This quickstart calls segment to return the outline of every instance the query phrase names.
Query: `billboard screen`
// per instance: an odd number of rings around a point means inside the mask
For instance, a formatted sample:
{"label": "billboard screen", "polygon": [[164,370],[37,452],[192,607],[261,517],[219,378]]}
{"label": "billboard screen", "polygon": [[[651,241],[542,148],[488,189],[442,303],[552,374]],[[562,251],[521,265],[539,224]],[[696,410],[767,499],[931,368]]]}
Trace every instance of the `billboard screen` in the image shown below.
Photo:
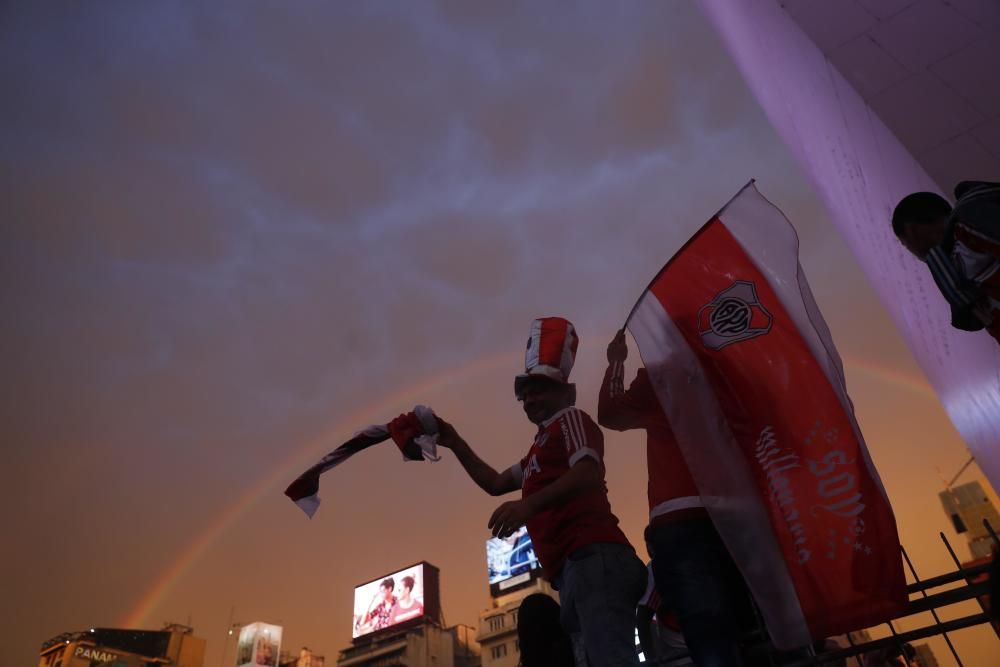
{"label": "billboard screen", "polygon": [[282,627],[258,622],[247,625],[241,628],[237,648],[237,667],[277,667],[278,663],[282,633]]}
{"label": "billboard screen", "polygon": [[505,539],[491,538],[486,541],[486,550],[488,573],[491,594],[496,595],[509,591],[529,582],[541,575],[540,565],[526,528],[523,527]]}
{"label": "billboard screen", "polygon": [[352,631],[353,639],[427,616],[436,617],[438,605],[438,570],[427,563],[419,563],[354,588],[354,609]]}

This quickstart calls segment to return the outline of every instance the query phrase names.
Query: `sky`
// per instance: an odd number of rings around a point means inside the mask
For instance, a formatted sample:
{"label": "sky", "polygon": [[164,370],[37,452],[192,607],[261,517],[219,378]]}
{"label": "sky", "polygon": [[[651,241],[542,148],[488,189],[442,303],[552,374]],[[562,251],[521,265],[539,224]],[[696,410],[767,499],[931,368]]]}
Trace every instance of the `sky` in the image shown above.
{"label": "sky", "polygon": [[[221,664],[230,622],[270,621],[285,626],[285,649],[306,645],[333,659],[349,642],[353,586],[423,559],[440,567],[446,621],[473,625],[489,602],[484,549],[487,519],[498,502],[477,490],[450,455],[437,464],[402,463],[390,447],[366,452],[323,479],[323,507],[311,522],[280,492],[292,478],[359,428],[426,403],[452,422],[486,460],[499,468],[520,459],[534,433],[511,394],[531,319],[551,314],[571,318],[582,340],[574,377],[582,408],[593,412],[607,342],[668,253],[751,179],[797,226],[805,270],[845,363],[857,416],[896,512],[901,535],[922,577],[943,572],[951,562],[936,533],[951,530],[936,495],[969,456],[966,449],[821,205],[693,3],[474,4],[444,0],[406,3],[4,3],[0,8],[0,186],[6,214],[0,228],[2,419],[6,483],[0,491],[0,517],[10,539],[0,555],[5,597],[0,624],[10,641],[0,667],[31,664],[42,641],[63,631],[124,625],[157,629],[166,621],[189,623],[208,641],[207,665]],[[628,536],[639,545],[646,515],[642,435],[607,433],[610,500]],[[987,649],[990,633],[971,631],[955,636],[963,657]],[[982,477],[974,465],[963,481]]]}

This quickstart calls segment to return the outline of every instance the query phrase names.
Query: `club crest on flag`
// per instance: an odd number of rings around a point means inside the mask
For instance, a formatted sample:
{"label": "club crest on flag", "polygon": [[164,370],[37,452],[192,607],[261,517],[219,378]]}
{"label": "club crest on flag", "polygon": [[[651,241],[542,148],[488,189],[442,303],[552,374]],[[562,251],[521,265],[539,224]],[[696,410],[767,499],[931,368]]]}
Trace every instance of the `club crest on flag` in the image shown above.
{"label": "club crest on flag", "polygon": [[719,350],[728,345],[747,340],[766,334],[771,330],[772,316],[760,303],[754,284],[749,281],[740,280],[718,294],[707,304],[700,309],[698,315],[699,333],[705,346],[713,350]]}

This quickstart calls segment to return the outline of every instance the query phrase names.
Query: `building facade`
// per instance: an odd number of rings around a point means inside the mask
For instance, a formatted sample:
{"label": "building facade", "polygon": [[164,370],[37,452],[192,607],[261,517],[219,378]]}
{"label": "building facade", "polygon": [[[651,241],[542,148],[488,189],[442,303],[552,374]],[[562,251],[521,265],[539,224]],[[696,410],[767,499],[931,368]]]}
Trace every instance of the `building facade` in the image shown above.
{"label": "building facade", "polygon": [[147,667],[150,663],[170,667],[203,667],[206,640],[194,636],[191,627],[170,624],[160,631],[124,629],[95,628],[85,631],[64,633],[43,643],[39,658],[39,667]]}
{"label": "building facade", "polygon": [[445,628],[429,618],[417,624],[364,636],[355,640],[352,646],[341,651],[337,661],[337,667],[480,667],[479,646],[476,641],[473,628],[462,625]]}
{"label": "building facade", "polygon": [[279,665],[282,667],[325,667],[325,657],[312,652],[308,647],[303,647],[299,652],[298,656],[294,656],[290,653],[282,652],[282,656]]}
{"label": "building facade", "polygon": [[988,530],[984,524],[985,519],[995,531],[1000,531],[1000,515],[979,482],[974,481],[942,491],[939,495],[942,505],[957,532],[966,537],[973,560],[989,558],[992,552],[993,541]]}
{"label": "building facade", "polygon": [[480,613],[477,639],[480,646],[483,667],[515,667],[519,664],[520,652],[517,637],[517,621],[519,608],[525,597],[535,593],[544,593],[558,601],[558,594],[544,579],[535,578],[529,586],[491,598],[491,606]]}

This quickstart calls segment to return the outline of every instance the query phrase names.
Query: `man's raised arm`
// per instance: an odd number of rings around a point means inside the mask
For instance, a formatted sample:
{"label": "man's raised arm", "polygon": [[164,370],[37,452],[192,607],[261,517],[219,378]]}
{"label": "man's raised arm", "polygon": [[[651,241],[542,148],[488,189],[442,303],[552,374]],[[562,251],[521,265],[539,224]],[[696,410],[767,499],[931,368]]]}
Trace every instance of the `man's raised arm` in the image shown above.
{"label": "man's raised arm", "polygon": [[622,431],[643,427],[648,416],[648,408],[642,400],[636,396],[632,386],[627,391],[624,387],[624,365],[628,352],[624,329],[620,329],[607,347],[608,366],[600,389],[597,416],[598,423],[602,426],[613,430]]}
{"label": "man's raised arm", "polygon": [[457,432],[452,425],[438,416],[439,432],[438,446],[452,450],[455,455],[471,479],[490,496],[498,496],[521,489],[520,480],[515,478],[511,468],[499,473],[480,458]]}

